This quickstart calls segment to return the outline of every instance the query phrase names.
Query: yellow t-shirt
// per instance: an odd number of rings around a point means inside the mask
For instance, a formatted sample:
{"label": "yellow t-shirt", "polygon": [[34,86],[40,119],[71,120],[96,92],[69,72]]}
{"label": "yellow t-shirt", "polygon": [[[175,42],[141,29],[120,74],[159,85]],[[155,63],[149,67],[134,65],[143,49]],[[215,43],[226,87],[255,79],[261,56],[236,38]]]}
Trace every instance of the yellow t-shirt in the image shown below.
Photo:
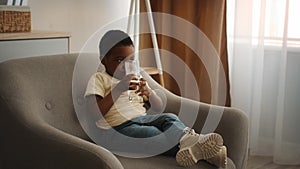
{"label": "yellow t-shirt", "polygon": [[[140,116],[146,115],[146,110],[143,106],[143,103],[135,101],[131,102],[129,102],[128,93],[127,91],[121,94],[117,100],[115,100],[114,104],[111,108],[104,116],[104,118],[102,118],[96,122],[96,125],[101,128],[106,129],[119,125],[127,121]],[[105,72],[96,72],[90,79],[88,83],[87,88],[85,93],[85,97],[91,95],[98,95],[102,97],[104,97],[109,94],[114,87],[121,81],[115,78],[114,78]],[[135,94],[136,95],[134,92],[131,92],[131,95]]]}

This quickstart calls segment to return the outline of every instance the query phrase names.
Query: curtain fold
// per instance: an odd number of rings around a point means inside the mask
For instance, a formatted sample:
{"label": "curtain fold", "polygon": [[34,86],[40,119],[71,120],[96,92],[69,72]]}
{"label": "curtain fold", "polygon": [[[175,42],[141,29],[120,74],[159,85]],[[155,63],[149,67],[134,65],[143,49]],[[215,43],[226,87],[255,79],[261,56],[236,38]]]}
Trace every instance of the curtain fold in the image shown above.
{"label": "curtain fold", "polygon": [[[179,17],[191,23],[204,33],[210,41],[205,44],[194,35],[192,30],[184,29],[182,25],[176,25],[176,23],[171,21],[166,18],[160,18],[160,21],[155,21],[156,27],[172,33],[184,33],[184,38],[191,43],[198,45],[200,51],[205,45],[212,44],[219,57],[219,61],[211,61],[209,68],[201,59],[201,57],[210,57],[209,55],[205,56],[200,56],[186,44],[182,41],[165,35],[157,35],[158,39],[159,48],[165,51],[169,51],[173,57],[167,57],[162,52],[161,57],[163,69],[168,67],[169,72],[165,72],[164,75],[165,87],[174,93],[183,96],[194,99],[197,99],[196,95],[200,95],[199,101],[220,105],[230,106],[229,81],[227,50],[226,21],[226,0],[187,0],[183,2],[180,0],[151,0],[152,12],[156,12],[170,14],[173,16]],[[142,35],[140,48],[152,48],[151,40],[149,35]],[[187,68],[181,70],[175,62],[174,57],[177,57],[187,65]],[[193,89],[190,84],[191,77],[188,73],[187,69],[191,70],[193,78],[195,78],[198,90]],[[141,26],[147,26],[147,21],[142,21]],[[146,11],[143,7],[144,2],[141,1],[142,11]]]}
{"label": "curtain fold", "polygon": [[298,0],[276,0],[272,1],[268,0],[228,0],[227,8],[228,14],[228,41],[229,53],[232,106],[242,109],[248,113],[250,121],[250,155],[273,156],[273,161],[279,164],[300,165],[300,138],[299,134],[300,107],[299,103],[300,97],[300,82],[299,77],[300,71],[299,67],[300,61],[300,26],[297,22],[300,13],[297,8],[300,4]]}

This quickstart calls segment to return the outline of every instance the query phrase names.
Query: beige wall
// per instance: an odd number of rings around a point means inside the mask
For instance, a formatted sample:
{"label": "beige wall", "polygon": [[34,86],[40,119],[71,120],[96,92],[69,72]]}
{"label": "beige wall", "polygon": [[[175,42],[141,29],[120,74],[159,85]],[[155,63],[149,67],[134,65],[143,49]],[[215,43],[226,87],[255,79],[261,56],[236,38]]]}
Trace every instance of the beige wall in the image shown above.
{"label": "beige wall", "polygon": [[85,43],[93,33],[99,29],[103,26],[111,22],[111,21],[126,17],[129,13],[130,0],[29,0],[29,5],[31,9],[32,15],[32,29],[39,30],[46,30],[65,31],[70,32],[72,36],[71,41],[71,52],[79,52]]}

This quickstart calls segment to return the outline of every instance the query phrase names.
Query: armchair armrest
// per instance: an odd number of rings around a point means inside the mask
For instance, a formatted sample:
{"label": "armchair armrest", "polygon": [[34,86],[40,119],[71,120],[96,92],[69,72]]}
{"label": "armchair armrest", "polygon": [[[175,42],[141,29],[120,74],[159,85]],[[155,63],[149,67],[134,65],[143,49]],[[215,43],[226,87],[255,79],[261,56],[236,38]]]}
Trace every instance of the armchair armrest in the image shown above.
{"label": "armchair armrest", "polygon": [[17,117],[15,112],[8,109],[9,105],[3,105],[4,101],[0,98],[1,126],[1,134],[6,136],[1,138],[0,145],[1,152],[0,155],[0,163],[2,168],[9,169],[16,169],[20,168],[25,169],[39,168],[50,169],[56,168],[57,169],[63,169],[67,168],[78,169],[86,168],[93,169],[123,169],[123,167],[119,161],[111,152],[100,146],[64,132],[51,126],[38,117],[28,117],[32,121],[29,123],[28,119],[21,119],[24,117],[18,116]]}
{"label": "armchair armrest", "polygon": [[240,110],[233,108],[226,107],[224,110],[222,118],[216,130],[217,133],[221,133],[224,139],[224,144],[229,147],[228,148],[228,156],[234,161],[237,168],[245,169],[247,164],[248,152],[248,143],[249,139],[248,128],[248,118],[245,113]]}

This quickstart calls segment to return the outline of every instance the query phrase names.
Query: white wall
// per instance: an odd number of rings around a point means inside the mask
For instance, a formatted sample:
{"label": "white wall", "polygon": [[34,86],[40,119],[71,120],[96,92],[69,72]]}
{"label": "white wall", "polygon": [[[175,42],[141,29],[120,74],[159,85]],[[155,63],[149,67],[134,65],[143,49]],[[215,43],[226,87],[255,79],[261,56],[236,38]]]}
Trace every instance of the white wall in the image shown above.
{"label": "white wall", "polygon": [[79,52],[82,47],[92,34],[103,26],[109,23],[114,20],[122,18],[128,16],[129,12],[130,0],[29,0],[29,5],[31,9],[32,17],[32,30],[46,30],[65,31],[70,32],[72,36],[71,41],[71,52]]}

